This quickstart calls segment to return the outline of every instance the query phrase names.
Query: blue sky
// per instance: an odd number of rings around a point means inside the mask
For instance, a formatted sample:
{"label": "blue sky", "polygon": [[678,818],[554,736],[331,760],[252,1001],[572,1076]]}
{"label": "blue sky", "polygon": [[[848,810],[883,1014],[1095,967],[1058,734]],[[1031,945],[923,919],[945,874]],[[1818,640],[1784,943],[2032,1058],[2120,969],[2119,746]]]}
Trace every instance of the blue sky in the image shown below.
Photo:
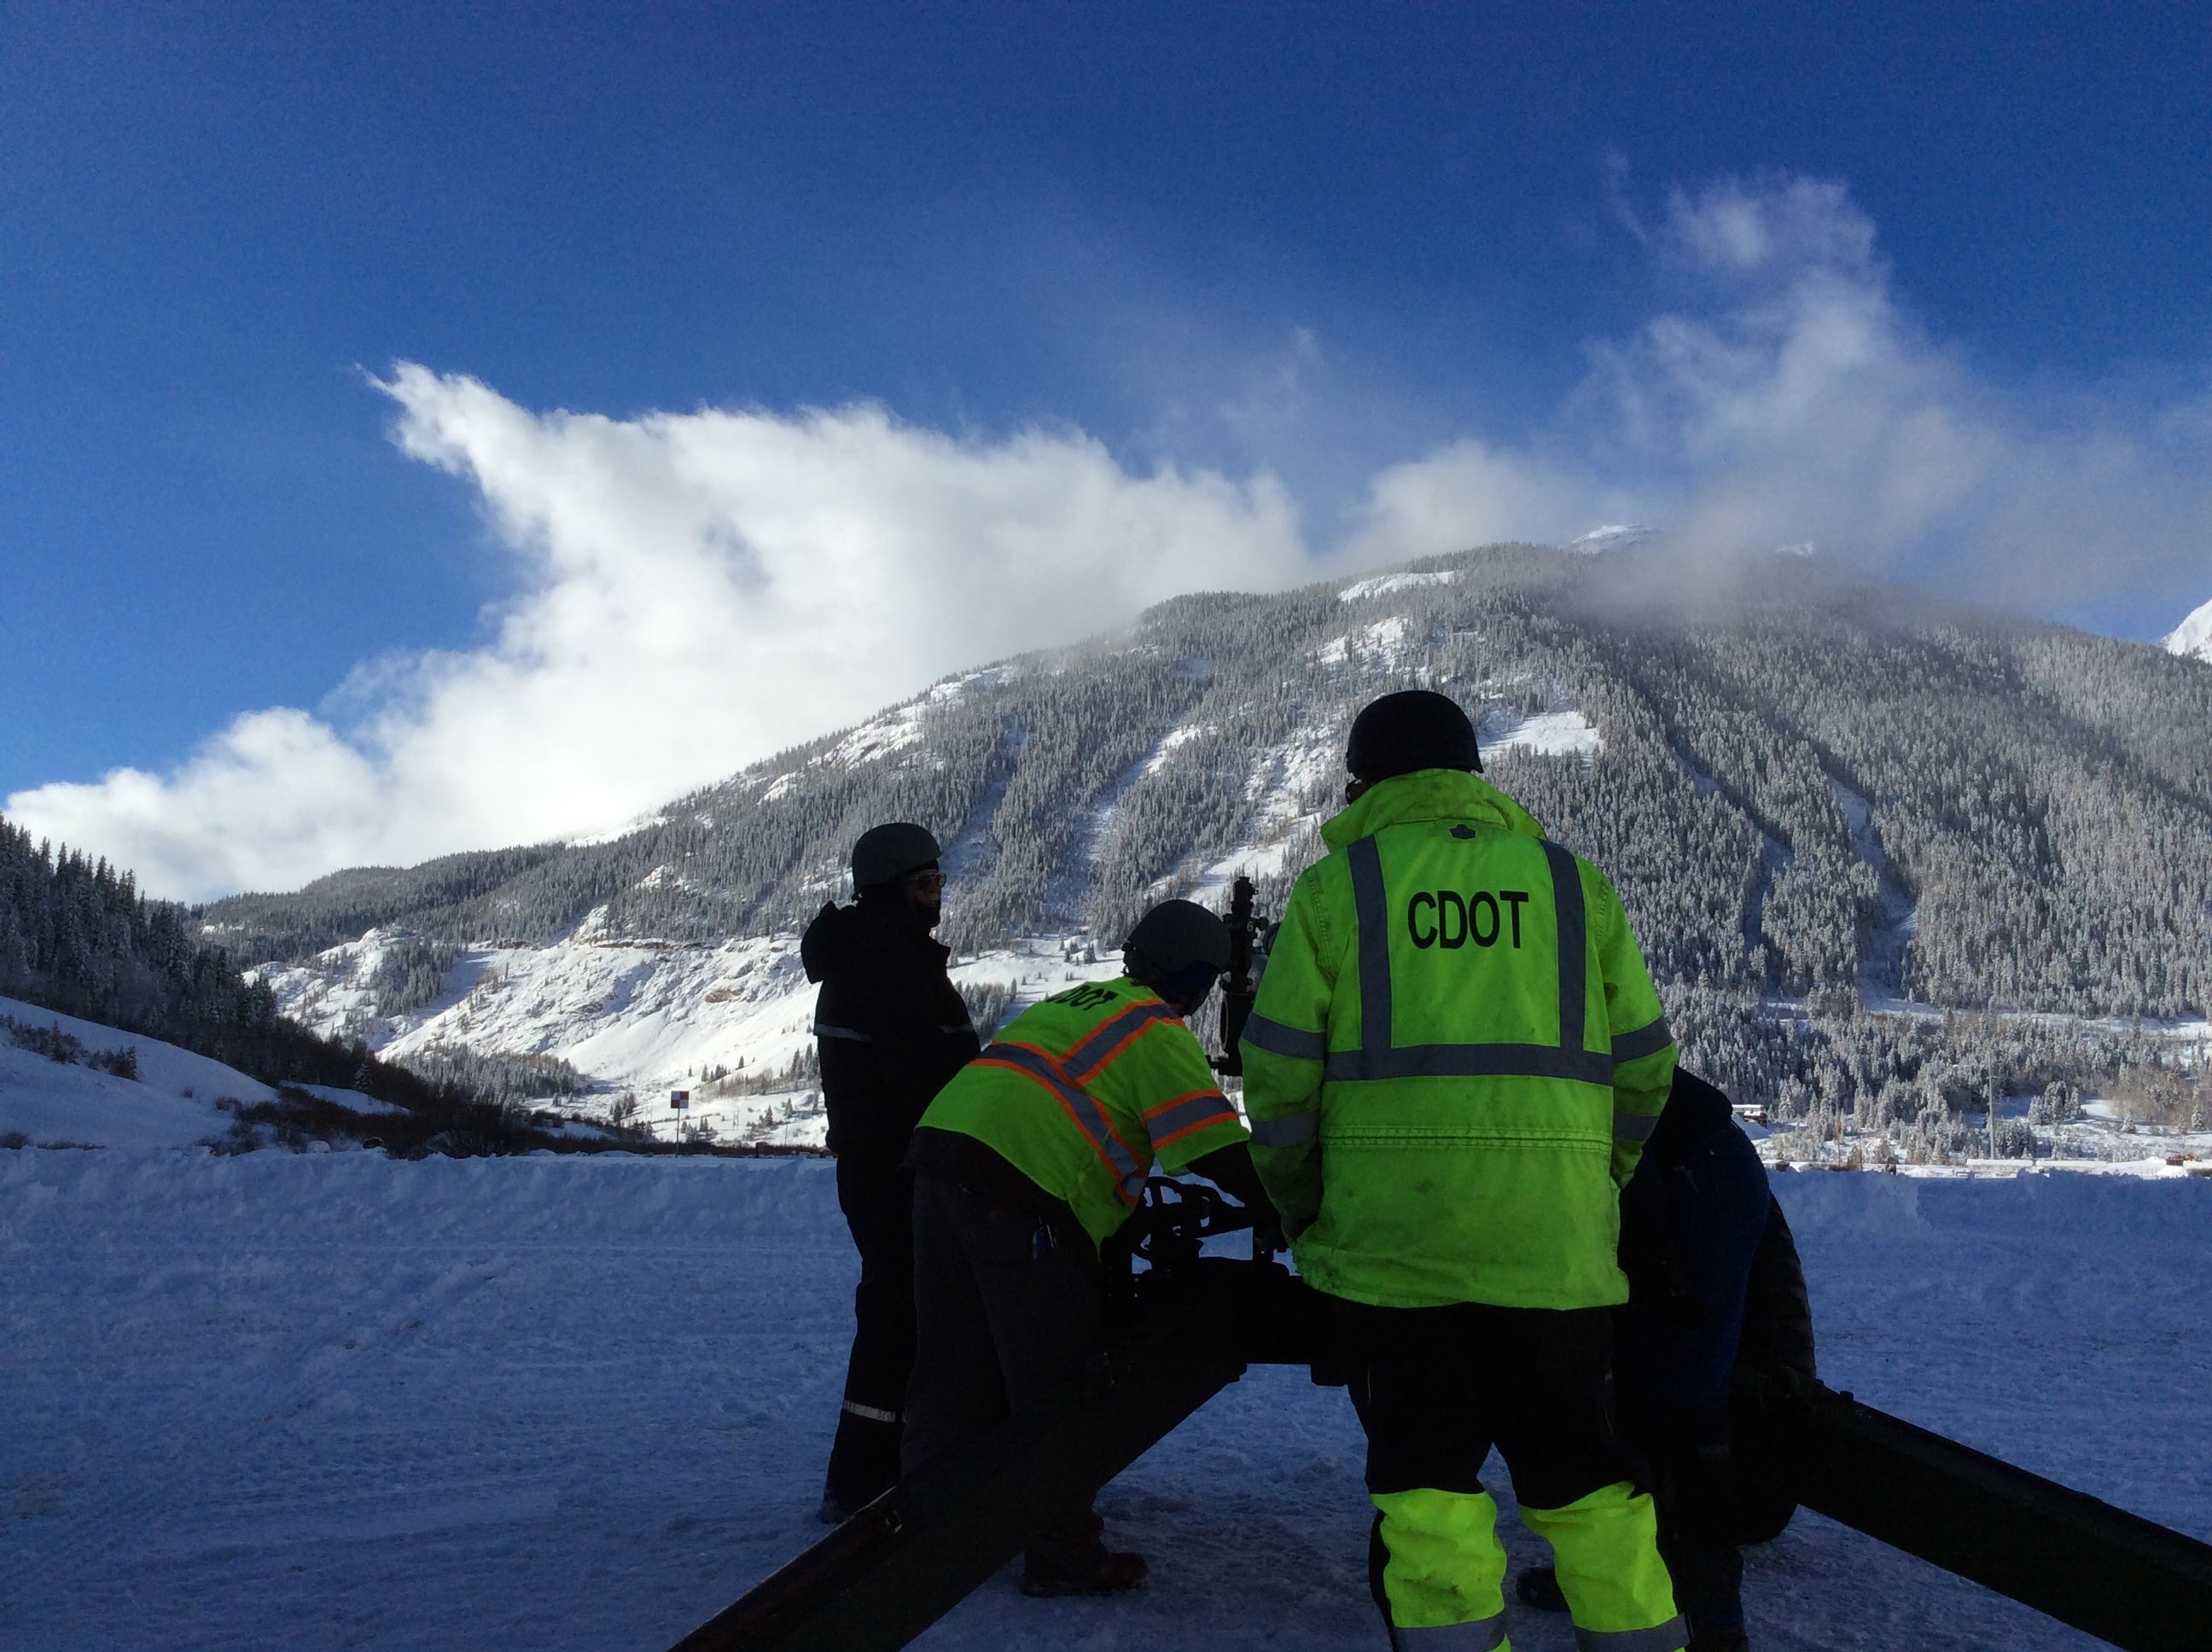
{"label": "blue sky", "polygon": [[[1492,537],[1566,535],[1630,512],[1718,544],[1804,539],[1912,583],[1990,593],[2067,622],[2148,639],[2212,596],[2212,171],[2191,161],[2212,100],[2212,27],[2197,7],[1656,5],[56,6],[18,2],[0,13],[0,792],[12,817],[125,858],[171,893],[294,881],[338,864],[606,825],[970,662],[1066,636],[1189,582],[1272,584]],[[787,632],[795,653],[718,648],[701,615],[732,634]],[[663,713],[683,726],[655,744],[631,726]]]}

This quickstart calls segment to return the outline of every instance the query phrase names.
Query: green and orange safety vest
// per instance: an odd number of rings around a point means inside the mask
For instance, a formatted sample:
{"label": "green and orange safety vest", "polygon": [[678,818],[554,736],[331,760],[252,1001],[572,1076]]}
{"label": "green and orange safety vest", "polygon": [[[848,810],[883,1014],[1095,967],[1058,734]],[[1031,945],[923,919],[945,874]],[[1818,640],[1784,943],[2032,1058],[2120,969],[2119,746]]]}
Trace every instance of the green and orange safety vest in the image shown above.
{"label": "green and orange safety vest", "polygon": [[1219,1089],[1196,1038],[1157,993],[1127,977],[1084,984],[1044,999],[1014,1019],[933,1098],[919,1127],[959,1133],[983,1142],[1049,1195],[1068,1206],[1094,1242],[1103,1242],[1136,1206],[1153,1163],[1172,1173],[1219,1148],[1246,1141],[1246,1131]]}
{"label": "green and orange safety vest", "polygon": [[1299,877],[1273,949],[1241,1046],[1254,1163],[1291,1230],[1300,1272],[1322,1291],[1374,1305],[1417,1307],[1465,1303],[1566,1309],[1625,1302],[1627,1285],[1616,1263],[1620,1194],[1667,1099],[1676,1053],[1662,1007],[1615,891],[1600,871],[1546,838],[1533,817],[1475,774],[1434,768],[1380,781],[1322,827],[1330,854]]}

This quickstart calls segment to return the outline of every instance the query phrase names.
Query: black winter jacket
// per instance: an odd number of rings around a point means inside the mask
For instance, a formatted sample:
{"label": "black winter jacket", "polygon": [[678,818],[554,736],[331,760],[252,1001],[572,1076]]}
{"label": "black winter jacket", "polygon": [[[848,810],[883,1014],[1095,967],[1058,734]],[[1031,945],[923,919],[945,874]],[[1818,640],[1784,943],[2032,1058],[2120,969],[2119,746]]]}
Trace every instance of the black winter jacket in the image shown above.
{"label": "black winter jacket", "polygon": [[815,1016],[830,1150],[842,1156],[897,1163],[906,1151],[915,1125],[935,1094],[980,1048],[963,1002],[947,976],[948,949],[932,939],[903,902],[865,899],[851,907],[824,906],[801,938],[801,958],[809,980],[821,983]]}

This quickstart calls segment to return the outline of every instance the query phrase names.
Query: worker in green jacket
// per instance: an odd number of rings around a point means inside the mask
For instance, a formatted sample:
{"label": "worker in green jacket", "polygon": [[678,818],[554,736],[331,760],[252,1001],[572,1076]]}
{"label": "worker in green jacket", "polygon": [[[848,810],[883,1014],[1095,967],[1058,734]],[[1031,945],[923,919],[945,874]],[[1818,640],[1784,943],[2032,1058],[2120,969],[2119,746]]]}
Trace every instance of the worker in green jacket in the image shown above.
{"label": "worker in green jacket", "polygon": [[[1098,1249],[1138,1206],[1151,1169],[1196,1170],[1249,1206],[1263,1228],[1274,1220],[1249,1157],[1246,1131],[1218,1086],[1209,1060],[1182,1019],[1202,1005],[1230,961],[1230,933],[1221,918],[1188,901],[1168,901],[1145,914],[1126,940],[1123,977],[1077,986],[1043,999],[1013,1019],[940,1090],[920,1119],[906,1162],[915,1171],[914,1217],[917,1353],[907,1394],[902,1468],[908,1473],[962,1445],[1004,1415],[1074,1395],[1101,1327]],[[1021,1588],[1031,1595],[1109,1594],[1140,1583],[1148,1570],[1141,1555],[1107,1551],[1087,1496],[1059,1512],[1028,1546]]]}
{"label": "worker in green jacket", "polygon": [[1549,839],[1527,812],[1483,779],[1474,726],[1446,695],[1417,690],[1383,696],[1361,711],[1349,736],[1347,806],[1322,828],[1329,855],[1302,874],[1292,892],[1241,1044],[1253,1157],[1308,1281],[1332,1299],[1334,1345],[1368,1438],[1367,1485],[1376,1509],[1370,1574],[1395,1648],[1503,1648],[1504,1557],[1479,1471],[1493,1444],[1505,1459],[1526,1526],[1551,1541],[1583,1652],[1676,1652],[1685,1637],[1656,1543],[1653,1506],[1609,1420],[1610,1309],[1629,1294],[1616,1260],[1620,1195],[1669,1093],[1675,1045],[1617,895],[1601,872]]}

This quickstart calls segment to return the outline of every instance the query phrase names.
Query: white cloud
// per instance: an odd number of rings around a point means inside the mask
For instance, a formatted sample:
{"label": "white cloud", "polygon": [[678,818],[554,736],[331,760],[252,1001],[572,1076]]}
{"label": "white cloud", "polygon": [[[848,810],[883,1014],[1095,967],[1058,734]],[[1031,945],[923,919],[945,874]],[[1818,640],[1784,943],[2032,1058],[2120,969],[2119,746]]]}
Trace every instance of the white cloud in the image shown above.
{"label": "white cloud", "polygon": [[1839,181],[1785,177],[1752,182],[1733,178],[1718,180],[1695,195],[1679,190],[1669,191],[1663,220],[1656,228],[1644,226],[1630,214],[1631,227],[1667,260],[1690,269],[1745,277],[1818,267],[1868,279],[1881,274],[1874,222],[1850,199],[1847,187]]}
{"label": "white cloud", "polygon": [[[1565,540],[1602,521],[1664,523],[1686,552],[1712,559],[1805,542],[1918,579],[2047,608],[2104,586],[2201,602],[2212,566],[2212,396],[2156,406],[2112,394],[2027,403],[1927,337],[1897,300],[1870,221],[1838,183],[1782,177],[1671,194],[1655,222],[1626,219],[1674,300],[1631,335],[1591,345],[1589,374],[1551,427],[1516,445],[1469,434],[1374,473],[1342,538],[1314,544],[1290,489],[1263,465],[1243,477],[1173,465],[1136,474],[1080,431],[970,440],[904,424],[870,404],[791,414],[720,410],[624,419],[524,410],[475,380],[402,364],[380,387],[398,407],[398,446],[471,485],[513,566],[513,592],[477,648],[375,661],[356,670],[320,717],[283,709],[246,714],[166,775],[122,769],[94,785],[49,785],[7,800],[17,823],[137,867],[149,890],[187,896],[292,885],[331,868],[570,834],[617,824],[785,745],[849,722],[959,666],[1084,635],[1167,595],[1207,587],[1267,588],[1498,539]],[[1322,346],[1304,332],[1218,412],[1249,452],[1310,412]]]}
{"label": "white cloud", "polygon": [[2182,579],[2192,559],[2212,580],[2212,441],[2197,404],[2147,405],[2090,392],[2034,401],[1982,380],[1956,353],[1928,338],[1893,295],[1890,265],[1876,252],[1875,226],[1839,184],[1790,178],[1749,185],[1732,180],[1669,198],[1661,223],[1643,232],[1667,270],[1696,278],[1701,303],[1655,317],[1629,339],[1597,346],[1575,411],[1591,443],[1654,479],[1667,505],[1651,507],[1684,546],[1722,554],[1812,538],[1880,568],[2046,610],[2103,591]]}
{"label": "white cloud", "polygon": [[1387,468],[1373,477],[1352,544],[1350,562],[1359,566],[1512,540],[1560,544],[1609,515],[1633,514],[1635,507],[1589,475],[1525,452],[1507,452],[1468,436],[1421,459]]}
{"label": "white cloud", "polygon": [[515,564],[517,590],[483,647],[375,662],[352,677],[338,701],[362,710],[346,727],[289,709],[246,715],[167,776],[122,769],[92,785],[52,785],[13,796],[6,811],[22,825],[133,865],[149,890],[194,896],[245,887],[288,887],[343,864],[410,861],[456,847],[528,841],[621,823],[780,748],[852,720],[959,665],[1079,636],[1156,600],[1194,588],[1285,585],[1327,568],[1307,553],[1292,499],[1277,481],[1168,469],[1133,477],[1086,436],[1025,433],[1000,442],[966,441],[902,424],[871,405],[785,416],[715,410],[623,420],[523,410],[474,380],[402,364],[380,387],[400,409],[394,439],[404,452],[471,483]]}
{"label": "white cloud", "polygon": [[1955,351],[1929,337],[1896,297],[1873,223],[1839,182],[1772,177],[1670,193],[1656,222],[1621,211],[1677,301],[1626,337],[1589,346],[1589,371],[1553,428],[1515,450],[1467,437],[1379,473],[1370,492],[1358,561],[1511,537],[1559,538],[1604,519],[1665,523],[1678,556],[1711,563],[1808,540],[1881,572],[2047,612],[2118,592],[2152,600],[2199,600],[2212,576],[2212,396],[2158,404],[2093,388],[2032,397],[1987,382]]}

